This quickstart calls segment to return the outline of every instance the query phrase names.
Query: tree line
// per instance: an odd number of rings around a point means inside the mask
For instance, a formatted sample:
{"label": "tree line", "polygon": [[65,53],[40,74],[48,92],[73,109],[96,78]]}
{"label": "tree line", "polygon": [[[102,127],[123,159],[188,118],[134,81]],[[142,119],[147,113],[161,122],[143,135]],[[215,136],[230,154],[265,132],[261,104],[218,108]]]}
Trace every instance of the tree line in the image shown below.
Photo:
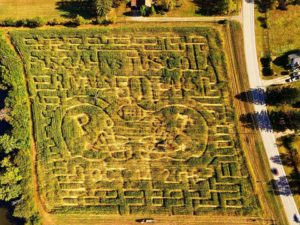
{"label": "tree line", "polygon": [[8,92],[5,101],[5,106],[0,110],[1,116],[1,120],[5,120],[10,126],[4,130],[1,126],[0,145],[0,201],[10,202],[14,209],[13,216],[24,220],[24,225],[39,225],[41,224],[39,215],[34,203],[32,171],[32,161],[30,143],[30,121],[29,106],[25,80],[23,75],[22,64],[19,58],[2,37],[0,32],[0,90]]}
{"label": "tree line", "polygon": [[[195,2],[199,7],[198,13],[206,15],[223,15],[233,13],[236,9],[236,0],[196,0]],[[92,7],[94,11],[96,16],[101,17],[106,16],[113,6],[113,8],[119,7],[124,0],[114,0],[116,1],[108,0],[90,0],[92,4]],[[156,11],[165,11],[165,12],[173,10],[176,7],[180,7],[183,0],[156,0],[154,4],[150,10],[150,14]],[[146,9],[142,6],[141,11],[143,11]]]}
{"label": "tree line", "polygon": [[279,9],[283,10],[287,10],[287,6],[290,5],[298,5],[300,4],[300,0],[260,0],[262,1],[257,1],[257,3],[261,12],[265,12],[269,10]]}

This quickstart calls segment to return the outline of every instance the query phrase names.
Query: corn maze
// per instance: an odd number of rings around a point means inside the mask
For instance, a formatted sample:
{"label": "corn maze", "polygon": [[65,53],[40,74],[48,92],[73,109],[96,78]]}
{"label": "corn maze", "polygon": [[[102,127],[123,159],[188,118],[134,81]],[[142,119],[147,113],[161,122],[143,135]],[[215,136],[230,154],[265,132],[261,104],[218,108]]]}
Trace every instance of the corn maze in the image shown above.
{"label": "corn maze", "polygon": [[157,28],[151,29],[120,30],[116,29],[47,31],[15,31],[11,33],[13,42],[23,61],[30,95],[38,164],[39,193],[48,211],[53,213],[66,212],[90,212],[104,214],[154,214],[177,215],[182,214],[199,215],[204,212],[215,211],[245,214],[257,206],[243,155],[239,146],[234,123],[234,112],[230,102],[227,80],[225,58],[218,32],[210,28]]}

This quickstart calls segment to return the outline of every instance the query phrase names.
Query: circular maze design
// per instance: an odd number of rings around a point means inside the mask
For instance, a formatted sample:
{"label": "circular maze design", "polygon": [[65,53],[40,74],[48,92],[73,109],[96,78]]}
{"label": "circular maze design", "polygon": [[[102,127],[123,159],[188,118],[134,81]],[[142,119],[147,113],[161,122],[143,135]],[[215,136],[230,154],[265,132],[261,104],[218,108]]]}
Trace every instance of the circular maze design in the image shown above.
{"label": "circular maze design", "polygon": [[159,157],[168,157],[173,159],[182,160],[186,160],[192,157],[200,157],[203,153],[206,147],[207,143],[207,136],[208,130],[204,119],[201,114],[194,109],[182,106],[169,106],[160,110],[156,115],[159,121],[159,125],[156,129],[156,142],[153,149],[153,158],[158,158],[154,155],[159,155]]}
{"label": "circular maze design", "polygon": [[110,146],[114,145],[115,141],[113,130],[113,122],[109,116],[100,108],[95,105],[78,105],[67,109],[65,114],[62,120],[62,132],[66,146],[72,155],[82,155],[83,151],[99,149],[106,150],[110,148]]}

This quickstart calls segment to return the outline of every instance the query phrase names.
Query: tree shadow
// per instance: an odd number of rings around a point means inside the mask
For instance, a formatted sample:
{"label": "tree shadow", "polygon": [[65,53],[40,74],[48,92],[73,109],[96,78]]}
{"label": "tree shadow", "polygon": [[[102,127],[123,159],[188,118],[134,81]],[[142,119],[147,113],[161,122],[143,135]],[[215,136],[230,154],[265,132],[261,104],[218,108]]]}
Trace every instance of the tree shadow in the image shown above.
{"label": "tree shadow", "polygon": [[269,159],[273,160],[271,161],[277,164],[282,165],[282,161],[281,160],[280,155],[275,155],[277,156],[273,156]]}
{"label": "tree shadow", "polygon": [[56,9],[57,9],[62,12],[63,12],[63,16],[67,18],[74,18],[78,15],[79,15],[86,19],[90,19],[94,17],[95,15],[93,8],[93,2],[90,0],[61,0],[56,3]]}
{"label": "tree shadow", "polygon": [[288,177],[284,176],[282,176],[277,179],[273,179],[268,182],[268,185],[272,188],[272,192],[276,195],[280,195],[289,196],[293,194],[289,184]]}
{"label": "tree shadow", "polygon": [[259,112],[251,113],[244,114],[240,116],[240,120],[245,127],[252,129],[259,129],[270,132],[272,131],[272,126],[270,121],[269,116],[267,111],[263,111]]}
{"label": "tree shadow", "polygon": [[288,104],[292,105],[296,104],[297,105],[300,101],[300,89],[295,87],[287,86],[286,87],[272,86],[273,87],[268,87],[266,91],[264,89],[260,88],[249,89],[249,90],[242,92],[236,95],[235,98],[241,101],[252,103],[258,105],[277,105]]}
{"label": "tree shadow", "polygon": [[0,135],[8,134],[11,133],[12,127],[12,125],[6,121],[4,120],[0,120]]}
{"label": "tree shadow", "polygon": [[[6,215],[5,214],[7,221],[8,219],[9,224],[14,225],[24,225],[26,221],[24,220],[26,219],[17,218],[13,216],[14,208],[11,204],[3,201],[0,201],[0,208],[5,208],[7,210]],[[2,220],[1,221],[2,223]]]}
{"label": "tree shadow", "polygon": [[260,26],[265,29],[267,29],[268,28],[267,19],[268,18],[260,16],[257,18],[260,23]]}
{"label": "tree shadow", "polygon": [[3,109],[5,106],[5,100],[8,95],[8,91],[6,90],[0,90],[0,109]]}
{"label": "tree shadow", "polygon": [[[286,195],[284,196],[293,195],[300,195],[300,175],[298,170],[297,169],[293,169],[291,173],[288,176],[284,177],[279,177],[279,179],[272,179],[269,183],[272,189],[274,194],[279,195]],[[282,162],[282,164],[288,166],[292,166],[293,168],[293,161],[288,154],[282,154],[280,155]]]}
{"label": "tree shadow", "polygon": [[247,91],[242,92],[236,95],[235,98],[242,101],[251,103],[259,105],[261,105],[265,104],[265,93],[264,89],[260,88],[252,88],[254,89],[250,89]]}
{"label": "tree shadow", "polygon": [[272,112],[264,111],[260,111],[262,112],[257,112],[244,114],[240,116],[240,120],[244,127],[246,127],[252,129],[258,129],[270,132],[273,130],[277,132],[282,132],[288,130],[286,129],[293,130],[299,130],[300,126],[300,113],[296,111],[270,111]]}

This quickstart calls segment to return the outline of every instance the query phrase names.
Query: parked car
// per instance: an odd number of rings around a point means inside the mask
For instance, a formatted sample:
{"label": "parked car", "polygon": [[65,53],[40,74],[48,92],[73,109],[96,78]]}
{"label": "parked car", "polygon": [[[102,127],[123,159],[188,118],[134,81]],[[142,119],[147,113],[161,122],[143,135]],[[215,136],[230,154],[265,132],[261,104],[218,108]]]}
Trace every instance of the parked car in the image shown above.
{"label": "parked car", "polygon": [[300,79],[300,76],[294,76],[285,80],[287,82],[292,82]]}
{"label": "parked car", "polygon": [[144,224],[145,223],[153,223],[156,221],[152,218],[144,218],[140,219],[137,219],[136,222]]}
{"label": "parked car", "polygon": [[293,81],[289,78],[285,80],[287,83],[291,82]]}
{"label": "parked car", "polygon": [[294,214],[294,218],[295,222],[300,223],[300,215],[298,214]]}
{"label": "parked car", "polygon": [[274,175],[278,176],[279,172],[278,172],[277,168],[272,168],[272,170],[271,170]]}

